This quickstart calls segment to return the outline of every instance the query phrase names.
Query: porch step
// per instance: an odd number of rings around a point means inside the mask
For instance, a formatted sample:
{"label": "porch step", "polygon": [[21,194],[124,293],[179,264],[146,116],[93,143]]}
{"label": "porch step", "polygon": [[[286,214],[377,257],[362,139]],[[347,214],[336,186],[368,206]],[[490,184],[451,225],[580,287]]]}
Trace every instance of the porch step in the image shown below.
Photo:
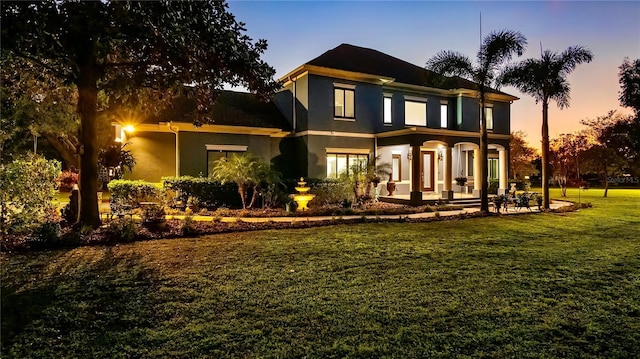
{"label": "porch step", "polygon": [[467,207],[481,207],[481,199],[477,198],[471,198],[469,199],[457,199],[451,200],[450,199],[449,204]]}

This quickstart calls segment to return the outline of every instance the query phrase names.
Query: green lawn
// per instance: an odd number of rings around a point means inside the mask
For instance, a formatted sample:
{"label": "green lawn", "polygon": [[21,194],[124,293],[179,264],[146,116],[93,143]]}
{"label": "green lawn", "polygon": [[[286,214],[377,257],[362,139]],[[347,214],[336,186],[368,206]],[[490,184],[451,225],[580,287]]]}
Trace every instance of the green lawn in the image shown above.
{"label": "green lawn", "polygon": [[[188,239],[152,241],[109,247],[90,247],[28,254],[2,255],[2,357],[162,357],[241,357],[354,357],[371,358],[480,357],[625,358],[640,357],[640,190],[611,190],[608,198],[601,198],[602,190],[582,191],[580,200],[591,202],[595,207],[571,213],[507,216],[439,222],[343,225],[308,229],[252,232]],[[577,201],[578,190],[569,190],[570,199]]]}

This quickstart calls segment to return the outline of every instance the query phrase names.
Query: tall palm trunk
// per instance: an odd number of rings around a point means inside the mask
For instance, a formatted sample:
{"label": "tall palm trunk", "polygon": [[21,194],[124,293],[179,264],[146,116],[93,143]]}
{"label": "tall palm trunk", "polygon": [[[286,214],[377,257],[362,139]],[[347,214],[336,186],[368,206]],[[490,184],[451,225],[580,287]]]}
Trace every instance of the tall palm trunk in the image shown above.
{"label": "tall palm trunk", "polygon": [[550,204],[549,195],[549,142],[548,119],[548,100],[546,97],[542,102],[542,115],[543,119],[542,122],[542,180],[543,202],[543,209],[549,209],[549,202]]}
{"label": "tall palm trunk", "polygon": [[478,174],[481,179],[481,212],[489,213],[488,196],[488,140],[486,123],[485,104],[485,95],[484,86],[480,86],[481,119],[480,124],[480,149],[479,153],[481,160],[480,173]]}
{"label": "tall palm trunk", "polygon": [[80,195],[79,224],[95,227],[100,225],[100,220],[97,201],[98,167],[97,124],[97,99],[98,95],[97,84],[97,75],[92,56],[88,56],[88,58],[81,62],[77,85],[78,89],[78,101],[77,110],[81,120],[80,137],[80,141],[83,145],[80,157]]}

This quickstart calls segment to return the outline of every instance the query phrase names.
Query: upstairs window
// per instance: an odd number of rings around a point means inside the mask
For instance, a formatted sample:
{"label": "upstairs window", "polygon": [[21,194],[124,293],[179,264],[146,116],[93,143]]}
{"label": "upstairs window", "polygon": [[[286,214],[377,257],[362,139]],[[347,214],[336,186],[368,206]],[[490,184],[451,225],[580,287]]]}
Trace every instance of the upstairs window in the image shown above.
{"label": "upstairs window", "polygon": [[338,88],[337,86],[334,90],[334,116],[338,118],[355,119],[354,89]]}
{"label": "upstairs window", "polygon": [[405,100],[405,125],[410,126],[427,126],[427,121],[426,102],[420,102]]}
{"label": "upstairs window", "polygon": [[441,123],[441,128],[447,128],[448,126],[448,104],[446,103],[441,103],[440,109]]}
{"label": "upstairs window", "polygon": [[493,130],[494,126],[493,115],[493,108],[491,107],[485,107],[485,112],[486,126],[487,130]]}
{"label": "upstairs window", "polygon": [[383,113],[383,123],[386,124],[392,124],[392,98],[390,97],[385,96],[383,100],[383,108],[384,106]]}

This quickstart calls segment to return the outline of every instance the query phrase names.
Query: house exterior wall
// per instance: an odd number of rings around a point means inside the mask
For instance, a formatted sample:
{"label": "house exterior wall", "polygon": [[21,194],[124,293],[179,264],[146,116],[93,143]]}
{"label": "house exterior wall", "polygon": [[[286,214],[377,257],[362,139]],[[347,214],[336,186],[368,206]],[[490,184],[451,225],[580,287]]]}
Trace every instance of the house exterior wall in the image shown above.
{"label": "house exterior wall", "polygon": [[328,136],[303,136],[302,138],[307,147],[308,153],[308,161],[306,171],[306,175],[300,175],[311,178],[325,178],[327,173],[327,148],[336,148],[368,150],[370,154],[374,154],[374,138],[368,138],[338,137]]}
{"label": "house exterior wall", "polygon": [[262,159],[269,163],[272,157],[271,153],[272,147],[271,138],[267,136],[228,134],[223,134],[199,132],[180,132],[180,175],[197,176],[202,175],[206,176],[208,172],[207,155],[206,145],[240,145],[247,146],[247,151],[253,155]]}
{"label": "house exterior wall", "polygon": [[175,175],[175,137],[173,133],[145,132],[139,132],[125,140],[131,144],[127,146],[136,161],[132,172],[125,174],[124,178],[136,180],[144,180],[152,182],[160,182],[162,176],[171,176]]}
{"label": "house exterior wall", "polygon": [[[381,86],[365,83],[314,75],[307,76],[309,85],[308,112],[309,123],[307,127],[298,129],[301,131],[305,129],[314,130],[365,133],[372,133],[376,130],[374,125],[382,119],[382,90]],[[355,120],[344,119],[335,119],[334,114],[334,83],[350,85],[356,85],[354,96],[355,116]]]}

